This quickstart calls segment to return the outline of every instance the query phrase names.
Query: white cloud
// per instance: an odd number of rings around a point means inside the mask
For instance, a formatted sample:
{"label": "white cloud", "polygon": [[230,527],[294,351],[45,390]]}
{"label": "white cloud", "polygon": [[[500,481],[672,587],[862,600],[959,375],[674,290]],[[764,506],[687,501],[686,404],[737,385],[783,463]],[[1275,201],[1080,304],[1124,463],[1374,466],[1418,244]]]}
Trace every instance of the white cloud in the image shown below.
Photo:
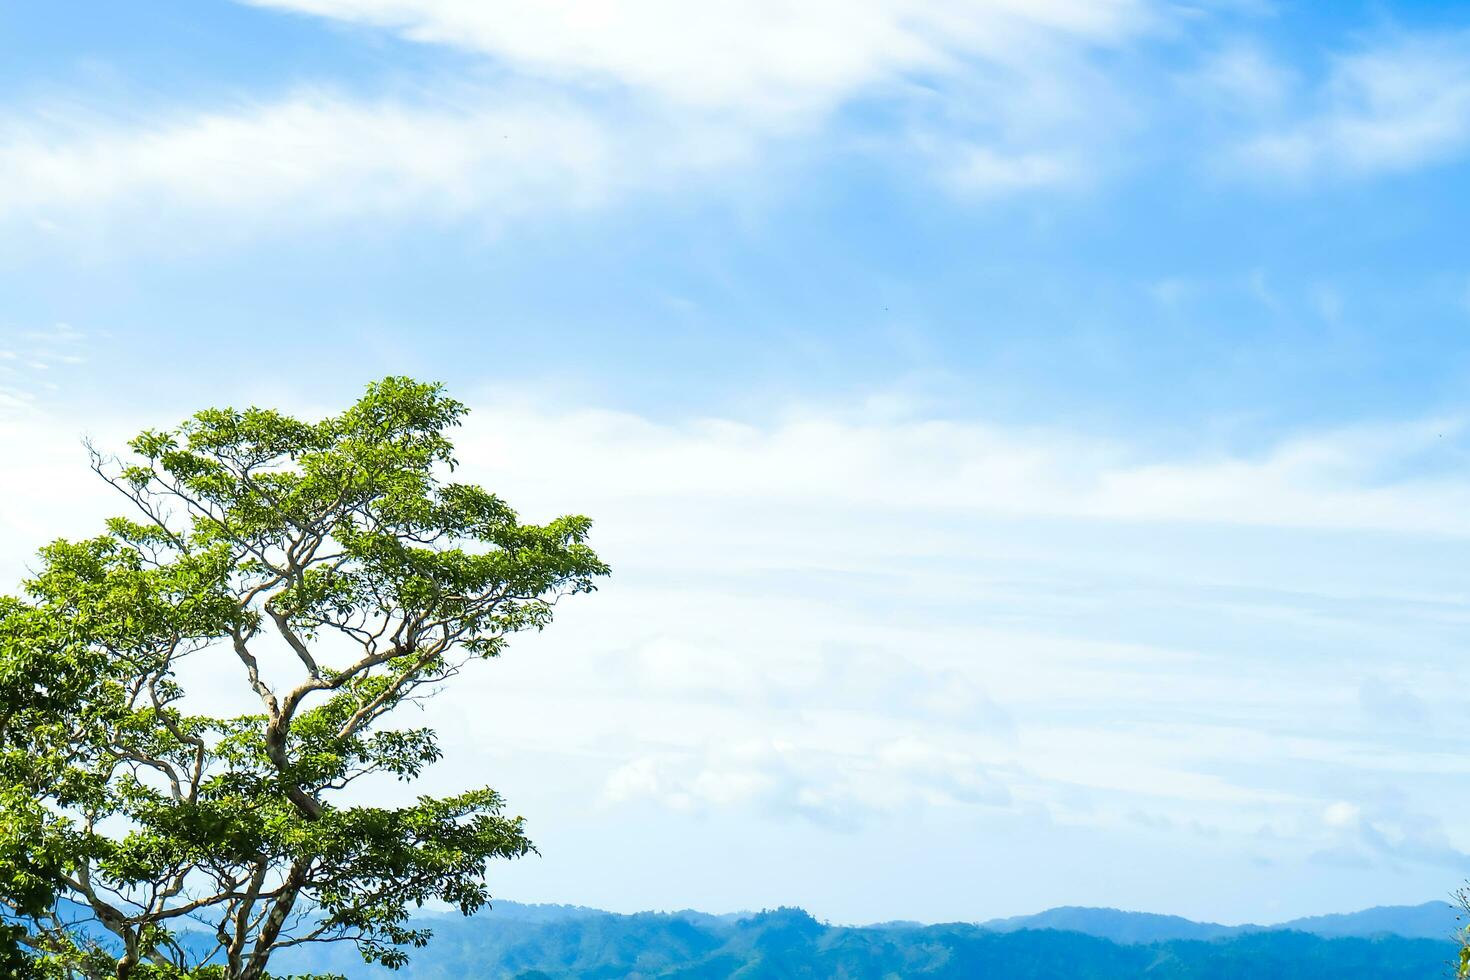
{"label": "white cloud", "polygon": [[825,131],[835,109],[872,96],[887,107],[872,136],[823,141],[929,167],[941,183],[964,192],[1011,193],[1078,181],[1085,171],[1078,159],[1108,137],[1120,100],[1099,107],[1110,87],[1085,65],[1092,46],[1119,44],[1148,27],[1152,16],[1141,0],[940,3],[927,0],[865,0],[861,3],[567,3],[503,5],[398,0],[284,0],[263,4],[402,32],[412,39],[467,48],[495,67],[493,83],[479,70],[424,79],[415,93],[371,96],[324,84],[278,96],[203,106],[85,114],[57,105],[13,106],[0,122],[0,218],[24,218],[50,236],[106,224],[121,214],[131,228],[154,227],[172,214],[229,214],[234,233],[354,216],[503,217],[606,205],[634,194],[682,188],[688,179],[741,171],[742,163],[771,167],[783,148]]}
{"label": "white cloud", "polygon": [[175,208],[232,212],[246,225],[348,215],[413,211],[439,217],[471,213],[504,216],[551,206],[574,209],[594,205],[631,187],[646,189],[687,170],[727,162],[731,147],[697,127],[661,131],[656,141],[647,130],[653,120],[629,121],[595,114],[556,97],[476,91],[456,100],[439,96],[429,105],[398,101],[367,103],[324,92],[303,92],[279,102],[161,119],[131,126],[51,113],[44,124],[13,124],[0,149],[0,215],[55,213],[90,216],[106,205],[135,211]]}
{"label": "white cloud", "polygon": [[1377,859],[1386,861],[1400,871],[1405,863],[1425,864],[1464,874],[1470,867],[1470,856],[1451,841],[1440,818],[1409,806],[1402,792],[1391,790],[1379,794],[1365,805],[1344,800],[1334,801],[1323,810],[1323,821],[1333,832],[1337,840],[1336,845],[1318,856],[1329,861],[1346,862],[1366,862]]}
{"label": "white cloud", "polygon": [[[669,425],[611,411],[577,411],[554,419],[509,407],[483,412],[468,431],[485,433],[484,455],[499,456],[510,448],[507,432],[521,431],[515,464],[544,473],[594,469],[601,474],[605,493],[617,495],[806,502],[827,508],[888,506],[1001,515],[1406,531],[1470,535],[1470,486],[1463,471],[1435,464],[1459,459],[1451,448],[1466,427],[1452,418],[1318,432],[1282,441],[1249,454],[1227,454],[1205,448],[1186,459],[1153,458],[1126,444],[1064,432],[1001,427],[977,420],[872,418],[854,414],[797,410],[773,425],[757,426],[721,419]],[[571,457],[553,449],[574,440],[587,446]],[[648,474],[659,474],[651,491]]]}
{"label": "white cloud", "polygon": [[1139,0],[815,0],[799,4],[770,0],[720,0],[696,4],[665,0],[523,2],[490,5],[472,0],[250,0],[258,5],[392,29],[415,41],[452,45],[492,57],[524,73],[585,84],[616,83],[672,103],[763,115],[825,110],[867,88],[920,72],[951,72],[967,57],[1014,65],[1058,39],[1109,43],[1138,30],[1150,19],[1147,5]]}
{"label": "white cloud", "polygon": [[1334,59],[1328,76],[1311,98],[1309,107],[1297,118],[1259,133],[1237,148],[1235,163],[1257,172],[1300,178],[1322,175],[1361,176],[1404,172],[1456,158],[1470,146],[1470,39],[1463,35],[1431,35],[1405,38]]}
{"label": "white cloud", "polygon": [[709,746],[700,752],[637,758],[608,774],[602,800],[611,805],[649,799],[677,810],[698,811],[714,808],[753,807],[778,817],[799,816],[832,827],[853,827],[877,813],[922,805],[935,806],[1009,806],[1013,800],[1006,780],[982,759],[962,751],[938,748],[914,737],[906,736],[873,745],[849,745],[845,750],[815,749],[781,741],[751,740]]}

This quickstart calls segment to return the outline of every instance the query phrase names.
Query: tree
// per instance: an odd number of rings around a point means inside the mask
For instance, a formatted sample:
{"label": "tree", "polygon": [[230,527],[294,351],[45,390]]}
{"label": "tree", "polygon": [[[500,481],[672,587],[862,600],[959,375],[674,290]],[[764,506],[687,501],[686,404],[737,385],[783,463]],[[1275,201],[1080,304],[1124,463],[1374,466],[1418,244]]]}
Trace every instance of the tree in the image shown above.
{"label": "tree", "polygon": [[[372,774],[410,781],[441,756],[432,729],[388,727],[389,715],[440,690],[471,662],[496,657],[512,634],[547,626],[558,597],[590,591],[608,569],[585,543],[591,522],[578,515],[527,525],[495,494],[447,479],[455,465],[448,433],[466,412],[438,386],[388,377],[341,414],[311,423],[266,409],[201,411],[170,431],[145,431],[129,443],[135,458],[125,463],[92,450],[93,469],[132,503],[135,513],[108,521],[104,535],[46,546],[21,598],[0,598],[0,939],[0,963],[40,976],[260,980],[274,952],[308,942],[352,942],[366,960],[397,967],[430,936],[408,920],[410,909],[432,899],[471,913],[488,902],[487,862],[531,852],[521,818],[504,816],[502,799],[488,787],[394,807],[368,805],[347,789]],[[234,717],[195,713],[184,684],[200,672],[238,677],[255,709]]]}

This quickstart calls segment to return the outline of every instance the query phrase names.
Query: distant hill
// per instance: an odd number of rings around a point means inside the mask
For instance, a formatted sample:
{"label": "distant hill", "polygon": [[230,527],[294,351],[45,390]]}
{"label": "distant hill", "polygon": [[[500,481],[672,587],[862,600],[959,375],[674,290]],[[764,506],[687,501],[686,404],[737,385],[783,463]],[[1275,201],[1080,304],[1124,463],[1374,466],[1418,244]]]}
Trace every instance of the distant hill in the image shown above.
{"label": "distant hill", "polygon": [[1412,938],[1441,939],[1452,938],[1464,924],[1460,910],[1445,902],[1437,901],[1415,906],[1376,907],[1353,913],[1327,915],[1298,919],[1270,928],[1295,930],[1330,938],[1347,936],[1370,937],[1380,935],[1393,935]]}
{"label": "distant hill", "polygon": [[1242,930],[1237,927],[1197,922],[1176,916],[1124,911],[1114,909],[1064,906],[1029,915],[993,920],[979,924],[981,928],[991,931],[1008,933],[1025,929],[1070,931],[1125,944],[1152,943],[1176,940],[1212,940],[1236,934]]}
{"label": "distant hill", "polygon": [[1457,945],[1446,940],[1386,934],[1383,924],[1422,931],[1435,927],[1449,907],[1439,903],[1407,909],[1383,909],[1301,921],[1337,932],[1334,938],[1278,928],[1220,926],[1173,917],[1104,909],[1065,908],[996,923],[927,925],[893,922],[863,928],[824,925],[800,909],[779,909],[736,918],[687,912],[622,915],[568,906],[540,907],[498,903],[493,911],[470,918],[433,917],[434,940],[397,973],[364,966],[347,947],[301,948],[271,963],[279,972],[337,972],[355,980],[447,980],[470,977],[492,980],[616,980],[688,980],[843,977],[853,979],[994,977],[1009,980],[1185,980],[1413,980],[1449,976]]}
{"label": "distant hill", "polygon": [[1194,921],[1176,916],[1098,908],[1064,906],[1029,915],[992,920],[980,924],[981,928],[998,932],[1046,929],[1072,931],[1125,944],[1166,942],[1176,940],[1210,940],[1261,932],[1297,931],[1325,938],[1371,938],[1384,935],[1450,941],[1462,924],[1458,908],[1438,900],[1415,906],[1378,907],[1357,912],[1301,918],[1269,926],[1255,925],[1230,926]]}
{"label": "distant hill", "polygon": [[[1228,926],[1165,915],[1068,906],[984,923],[923,924],[901,920],[860,927],[830,926],[797,909],[715,915],[690,910],[623,915],[580,906],[521,904],[498,900],[492,909],[467,919],[453,914],[424,915],[421,922],[436,932],[428,948],[413,951],[409,965],[396,972],[364,965],[350,948],[338,945],[292,950],[272,962],[276,972],[340,973],[352,980],[448,980],[469,977],[491,980],[567,980],[571,978],[709,980],[716,978],[791,978],[992,977],[1007,980],[1235,980],[1427,980],[1454,975],[1456,909],[1443,901],[1299,919],[1273,926]],[[86,909],[69,907],[70,917],[86,921]]]}

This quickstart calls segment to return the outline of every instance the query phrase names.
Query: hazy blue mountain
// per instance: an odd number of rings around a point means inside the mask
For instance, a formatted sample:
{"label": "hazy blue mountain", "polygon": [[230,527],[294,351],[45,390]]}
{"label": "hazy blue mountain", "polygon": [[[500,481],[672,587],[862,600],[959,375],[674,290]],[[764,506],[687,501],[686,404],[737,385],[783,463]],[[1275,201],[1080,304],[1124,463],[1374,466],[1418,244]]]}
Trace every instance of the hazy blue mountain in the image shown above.
{"label": "hazy blue mountain", "polygon": [[1265,931],[1297,931],[1325,938],[1370,938],[1382,935],[1441,940],[1452,940],[1461,924],[1459,910],[1447,902],[1437,901],[1415,906],[1378,907],[1357,912],[1302,918],[1268,926],[1256,925],[1231,926],[1195,921],[1176,916],[1124,911],[1109,908],[1059,907],[1034,914],[991,920],[980,924],[982,928],[1000,932],[1046,929],[1072,931],[1125,944],[1165,942],[1173,940],[1209,940]]}
{"label": "hazy blue mountain", "polygon": [[[899,921],[860,927],[829,926],[798,909],[716,915],[693,911],[623,915],[579,906],[521,904],[497,900],[493,909],[467,919],[450,913],[422,917],[436,935],[428,948],[414,951],[410,964],[398,973],[364,965],[351,948],[338,945],[290,951],[272,962],[276,971],[339,973],[353,980],[457,980],[468,977],[502,980],[772,978],[793,978],[992,977],[1007,980],[1306,980],[1423,980],[1454,975],[1456,909],[1443,902],[1300,919],[1274,926],[1226,926],[1164,915],[1070,906],[992,922],[929,925]],[[68,906],[73,918],[86,922],[86,909]]]}
{"label": "hazy blue mountain", "polygon": [[[1010,920],[982,925],[959,923],[928,926],[895,922],[861,928],[824,925],[800,909],[779,909],[737,918],[684,912],[623,915],[560,906],[546,910],[497,902],[496,910],[468,919],[434,918],[435,940],[396,975],[404,980],[448,980],[469,977],[514,980],[614,980],[842,977],[857,980],[903,977],[993,977],[1008,980],[1121,980],[1146,976],[1152,980],[1407,980],[1448,976],[1457,946],[1449,941],[1388,935],[1331,938],[1283,929],[1234,928],[1170,917],[1094,909],[1059,909],[1023,919],[1112,931],[1124,941],[1086,934],[1077,928],[1035,928]],[[296,952],[273,963],[275,969],[342,973],[354,980],[385,980],[395,974],[361,965],[348,948],[330,947]],[[1375,910],[1355,916],[1330,917],[1329,929],[1374,929],[1389,921],[1421,930],[1431,913],[1417,909]],[[1151,935],[1191,931],[1210,935],[1149,941]]]}
{"label": "hazy blue mountain", "polygon": [[1441,939],[1452,938],[1463,924],[1461,911],[1447,902],[1436,901],[1414,906],[1377,907],[1353,913],[1326,915],[1293,920],[1273,928],[1291,929],[1325,937],[1393,935],[1412,938]]}
{"label": "hazy blue mountain", "polygon": [[1115,909],[1064,906],[1034,914],[987,921],[980,924],[983,929],[1000,932],[1012,932],[1024,929],[1070,931],[1126,944],[1163,942],[1173,940],[1210,940],[1236,934],[1240,928],[1210,923],[1197,922],[1176,916],[1124,911]]}

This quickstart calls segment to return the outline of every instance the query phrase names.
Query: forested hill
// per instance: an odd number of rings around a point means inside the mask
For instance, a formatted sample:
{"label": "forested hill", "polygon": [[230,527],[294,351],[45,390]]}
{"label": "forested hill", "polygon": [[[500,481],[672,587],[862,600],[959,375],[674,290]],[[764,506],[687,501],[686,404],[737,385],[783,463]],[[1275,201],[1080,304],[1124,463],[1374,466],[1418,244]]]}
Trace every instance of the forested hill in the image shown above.
{"label": "forested hill", "polygon": [[[395,975],[406,980],[445,980],[473,977],[543,980],[547,978],[786,978],[995,977],[1010,980],[1118,980],[1146,977],[1156,980],[1276,980],[1418,980],[1451,976],[1456,947],[1452,941],[1382,934],[1333,938],[1280,928],[1238,932],[1216,938],[1129,942],[1052,928],[1032,928],[1008,919],[1001,929],[969,924],[838,927],[822,924],[800,909],[782,909],[745,916],[714,916],[693,912],[622,915],[568,906],[518,906],[506,903],[471,919],[433,918],[435,939]],[[340,972],[351,978],[386,978],[396,974],[363,966],[348,948],[326,947],[273,960],[273,970]],[[1371,933],[1376,922],[1395,917],[1417,930],[1439,909],[1372,910],[1362,922]],[[1087,928],[1108,920],[1115,929],[1133,913],[1074,909],[1065,918]],[[1329,929],[1352,931],[1351,917],[1331,917]],[[1207,925],[1157,915],[1178,930]],[[1161,923],[1126,926],[1145,933]]]}
{"label": "forested hill", "polygon": [[1381,935],[1445,940],[1454,938],[1461,924],[1459,910],[1444,901],[1434,901],[1415,906],[1377,907],[1352,913],[1327,915],[1297,919],[1269,926],[1255,925],[1228,926],[1209,922],[1196,922],[1182,917],[1088,907],[1058,907],[1035,914],[983,922],[981,927],[994,931],[1008,932],[1023,929],[1047,929],[1076,932],[1124,943],[1145,943],[1184,939],[1210,940],[1263,931],[1299,931],[1326,938],[1353,937],[1369,938]]}

